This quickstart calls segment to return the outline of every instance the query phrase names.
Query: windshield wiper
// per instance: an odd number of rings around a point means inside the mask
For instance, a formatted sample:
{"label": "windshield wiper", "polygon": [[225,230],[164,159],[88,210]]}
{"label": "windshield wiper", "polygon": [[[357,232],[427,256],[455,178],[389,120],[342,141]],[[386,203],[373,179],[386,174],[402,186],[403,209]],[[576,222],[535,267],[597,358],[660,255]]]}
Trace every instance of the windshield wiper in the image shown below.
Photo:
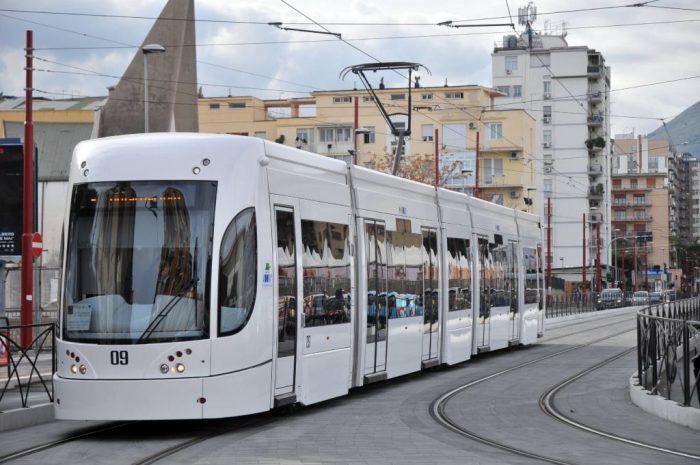
{"label": "windshield wiper", "polygon": [[199,280],[198,278],[194,277],[175,295],[171,298],[154,319],[150,321],[150,322],[142,334],[137,341],[137,344],[142,342],[149,338],[160,324],[175,307],[188,291],[196,286]]}

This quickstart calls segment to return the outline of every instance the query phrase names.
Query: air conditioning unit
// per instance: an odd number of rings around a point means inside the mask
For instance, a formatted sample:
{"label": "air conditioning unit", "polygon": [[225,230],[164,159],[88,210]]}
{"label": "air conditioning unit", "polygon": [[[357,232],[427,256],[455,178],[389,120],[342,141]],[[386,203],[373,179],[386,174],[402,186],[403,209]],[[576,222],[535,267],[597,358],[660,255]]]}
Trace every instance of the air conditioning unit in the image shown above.
{"label": "air conditioning unit", "polygon": [[547,92],[546,91],[543,95],[543,99],[547,100],[551,99],[551,93]]}
{"label": "air conditioning unit", "polygon": [[510,191],[510,196],[512,199],[516,199],[520,197],[520,192],[518,191]]}
{"label": "air conditioning unit", "polygon": [[512,74],[512,70],[510,69],[506,69],[506,74],[510,74],[508,75]]}
{"label": "air conditioning unit", "polygon": [[551,174],[554,167],[546,165],[544,167],[544,173],[547,174]]}
{"label": "air conditioning unit", "polygon": [[546,148],[551,148],[551,142],[543,142],[543,147]]}
{"label": "air conditioning unit", "polygon": [[476,129],[476,123],[472,122],[470,122],[469,125],[469,129]]}
{"label": "air conditioning unit", "polygon": [[514,160],[518,158],[518,153],[514,151],[515,152],[511,152],[510,157]]}
{"label": "air conditioning unit", "polygon": [[546,124],[550,124],[551,122],[551,117],[549,116],[544,116],[543,118],[543,122]]}

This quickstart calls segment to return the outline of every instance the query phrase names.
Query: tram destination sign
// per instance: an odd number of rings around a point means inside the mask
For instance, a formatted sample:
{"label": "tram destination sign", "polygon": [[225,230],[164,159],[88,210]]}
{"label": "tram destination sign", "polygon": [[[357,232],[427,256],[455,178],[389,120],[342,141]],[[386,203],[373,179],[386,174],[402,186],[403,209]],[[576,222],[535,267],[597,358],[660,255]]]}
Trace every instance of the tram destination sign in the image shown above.
{"label": "tram destination sign", "polygon": [[23,146],[18,139],[0,139],[0,257],[15,257],[21,255],[22,215],[23,191]]}

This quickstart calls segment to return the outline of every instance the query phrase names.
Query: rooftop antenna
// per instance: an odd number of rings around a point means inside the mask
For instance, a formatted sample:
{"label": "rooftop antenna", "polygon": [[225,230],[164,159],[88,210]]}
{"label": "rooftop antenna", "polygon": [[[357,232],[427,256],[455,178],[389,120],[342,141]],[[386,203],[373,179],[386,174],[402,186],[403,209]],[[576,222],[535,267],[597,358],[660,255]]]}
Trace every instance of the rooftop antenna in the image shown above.
{"label": "rooftop antenna", "polygon": [[[391,130],[392,135],[398,138],[392,172],[393,175],[397,175],[399,171],[401,156],[403,150],[404,138],[411,135],[411,117],[412,107],[411,105],[412,73],[419,70],[421,67],[431,74],[430,70],[424,66],[418,63],[406,62],[379,62],[356,65],[348,67],[342,70],[339,78],[344,79],[347,74],[351,72],[359,77],[364,86],[373,98],[375,104],[381,113]],[[392,71],[399,73],[402,77],[400,70],[407,70],[407,81],[408,101],[406,113],[396,113],[389,115],[366,76],[365,72]],[[398,128],[390,116],[402,115],[407,117],[407,123],[405,127]],[[385,88],[383,77],[381,77],[379,86],[380,90]]]}
{"label": "rooftop antenna", "polygon": [[526,28],[526,33],[528,36],[528,45],[531,50],[532,46],[533,31],[531,26],[537,18],[537,8],[531,0],[527,6],[518,8],[518,21],[520,25],[524,25]]}

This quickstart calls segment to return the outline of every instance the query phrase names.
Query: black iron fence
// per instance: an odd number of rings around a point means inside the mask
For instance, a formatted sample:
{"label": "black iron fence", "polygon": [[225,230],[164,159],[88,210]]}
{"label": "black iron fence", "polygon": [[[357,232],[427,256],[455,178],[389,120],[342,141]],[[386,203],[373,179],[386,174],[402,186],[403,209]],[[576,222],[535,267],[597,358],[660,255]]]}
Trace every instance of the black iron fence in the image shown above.
{"label": "black iron fence", "polygon": [[683,298],[687,298],[691,296],[673,291],[656,292],[636,291],[623,291],[611,288],[598,292],[589,291],[560,294],[554,294],[547,297],[546,318],[553,318],[602,310],[635,306],[671,303]]}
{"label": "black iron fence", "polygon": [[[5,410],[30,406],[30,393],[32,403],[53,402],[53,390],[52,379],[56,369],[55,344],[55,324],[10,325],[9,320],[3,316],[0,320],[0,366],[4,365],[0,370],[0,410]],[[23,347],[20,343],[20,332],[26,328],[30,328],[32,335],[31,343],[27,347]]]}
{"label": "black iron fence", "polygon": [[675,400],[684,406],[700,406],[700,392],[698,387],[700,375],[700,297],[695,297],[682,300],[650,306],[639,311],[637,315],[637,344],[638,366],[637,376],[639,384],[651,394],[659,395]]}

